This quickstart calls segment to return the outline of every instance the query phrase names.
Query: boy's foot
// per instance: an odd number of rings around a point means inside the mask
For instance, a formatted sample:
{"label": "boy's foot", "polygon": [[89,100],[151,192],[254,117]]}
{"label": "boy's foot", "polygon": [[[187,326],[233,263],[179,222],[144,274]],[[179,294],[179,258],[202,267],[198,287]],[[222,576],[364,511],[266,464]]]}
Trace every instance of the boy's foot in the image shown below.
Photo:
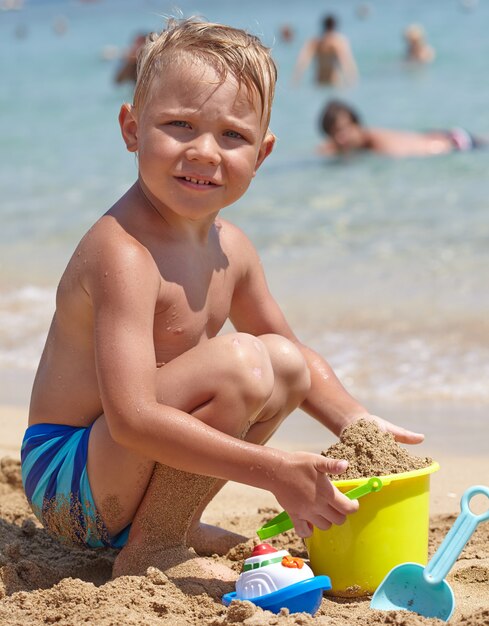
{"label": "boy's foot", "polygon": [[210,588],[215,589],[217,595],[233,590],[238,575],[231,569],[224,565],[205,558],[198,557],[193,550],[183,547],[175,547],[163,549],[148,545],[128,545],[123,548],[115,560],[112,574],[113,578],[126,575],[145,575],[149,567],[155,567],[164,573],[169,579],[186,593],[209,593]]}
{"label": "boy's foot", "polygon": [[187,543],[199,556],[210,556],[216,554],[220,556],[226,555],[232,548],[241,543],[245,542],[250,538],[219,527],[200,522],[199,524],[189,530],[187,536]]}

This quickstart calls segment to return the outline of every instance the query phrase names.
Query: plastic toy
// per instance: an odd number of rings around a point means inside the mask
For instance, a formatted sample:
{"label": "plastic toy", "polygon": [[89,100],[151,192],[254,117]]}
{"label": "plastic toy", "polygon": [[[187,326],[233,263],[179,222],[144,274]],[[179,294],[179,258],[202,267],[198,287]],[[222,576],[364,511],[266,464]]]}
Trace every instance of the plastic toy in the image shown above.
{"label": "plastic toy", "polygon": [[328,576],[314,576],[312,570],[301,558],[293,557],[285,550],[278,551],[267,543],[261,543],[254,548],[252,556],[245,560],[242,572],[236,584],[236,591],[224,595],[222,600],[225,605],[229,605],[232,600],[248,600],[264,609],[278,614],[282,608],[288,608],[290,612],[307,612],[313,615],[319,608],[324,590],[331,589],[331,582]]}
{"label": "plastic toy", "polygon": [[[260,539],[267,539],[292,529],[293,525],[292,521],[286,511],[283,511],[261,527],[257,532]],[[350,499],[357,499],[373,492],[377,492],[381,490],[384,483],[382,481],[379,477],[372,477],[363,484],[348,491],[344,494]]]}
{"label": "plastic toy", "polygon": [[[400,563],[409,562],[426,563],[428,554],[430,487],[430,475],[439,469],[438,463],[433,462],[430,466],[403,473],[380,476],[383,484],[381,491],[367,496],[361,500],[359,509],[355,514],[347,516],[346,521],[341,526],[334,525],[326,532],[315,527],[311,536],[305,539],[310,565],[316,575],[325,574],[331,577],[333,587],[331,594],[337,597],[362,597],[373,594],[387,572]],[[355,486],[367,479],[351,479],[333,482],[342,492]]]}
{"label": "plastic toy", "polygon": [[468,488],[462,496],[461,505],[461,513],[428,564],[424,567],[417,563],[402,563],[389,572],[372,597],[371,607],[378,610],[406,610],[415,612],[426,617],[433,617],[445,621],[449,620],[456,605],[453,591],[445,578],[479,523],[489,519],[489,510],[477,516],[470,509],[470,500],[475,495],[482,494],[489,498],[489,488],[481,484]]}

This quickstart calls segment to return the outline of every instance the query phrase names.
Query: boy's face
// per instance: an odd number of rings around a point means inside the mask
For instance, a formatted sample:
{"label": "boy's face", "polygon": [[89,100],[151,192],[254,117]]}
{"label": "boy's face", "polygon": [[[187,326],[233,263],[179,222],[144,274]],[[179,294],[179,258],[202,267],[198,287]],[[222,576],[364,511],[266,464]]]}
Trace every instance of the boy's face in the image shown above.
{"label": "boy's face", "polygon": [[273,148],[273,136],[267,134],[263,124],[259,99],[254,93],[250,95],[243,85],[239,91],[236,80],[230,74],[221,85],[214,69],[200,61],[192,64],[177,63],[166,69],[151,85],[147,100],[140,111],[122,108],[120,117],[122,132],[129,151],[138,151],[139,175],[145,191],[157,206],[167,208],[188,219],[197,219],[214,214],[243,195],[260,165]]}

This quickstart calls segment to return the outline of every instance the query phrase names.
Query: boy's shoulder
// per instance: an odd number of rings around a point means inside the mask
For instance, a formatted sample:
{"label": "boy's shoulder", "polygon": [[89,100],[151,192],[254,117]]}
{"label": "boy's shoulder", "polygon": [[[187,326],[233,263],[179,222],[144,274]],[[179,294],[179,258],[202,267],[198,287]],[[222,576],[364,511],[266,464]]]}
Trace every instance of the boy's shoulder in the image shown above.
{"label": "boy's shoulder", "polygon": [[251,242],[249,238],[242,229],[235,224],[231,222],[220,217],[215,219],[215,225],[219,235],[232,243],[242,242],[243,243],[247,243],[251,245]]}
{"label": "boy's shoulder", "polygon": [[221,234],[219,236],[220,242],[220,246],[227,260],[227,264],[237,278],[246,275],[255,268],[259,267],[261,263],[258,252],[249,237],[236,225],[228,221],[220,219],[216,221],[216,227]]}
{"label": "boy's shoulder", "polygon": [[137,250],[144,252],[146,247],[140,237],[129,229],[109,211],[100,217],[89,229],[81,239],[78,247],[84,249],[92,249],[96,252],[98,257],[107,253],[118,256],[133,253]]}
{"label": "boy's shoulder", "polygon": [[79,242],[60,280],[58,287],[57,307],[66,307],[71,302],[78,302],[80,310],[86,305],[86,294],[92,303],[93,311],[101,302],[114,303],[118,306],[123,306],[124,301],[132,300],[141,302],[143,295],[156,298],[161,284],[161,277],[154,259],[147,248],[135,238],[130,236],[110,215],[105,214],[91,226]]}
{"label": "boy's shoulder", "polygon": [[132,234],[125,229],[108,211],[95,222],[83,236],[74,252],[66,270],[67,274],[74,273],[80,277],[100,276],[105,272],[123,272],[125,268],[132,268],[130,273],[145,272],[155,269],[155,262],[147,247]]}
{"label": "boy's shoulder", "polygon": [[255,250],[253,243],[244,231],[235,224],[219,217],[215,222],[216,227],[222,247],[234,256],[242,257],[247,251],[251,252]]}

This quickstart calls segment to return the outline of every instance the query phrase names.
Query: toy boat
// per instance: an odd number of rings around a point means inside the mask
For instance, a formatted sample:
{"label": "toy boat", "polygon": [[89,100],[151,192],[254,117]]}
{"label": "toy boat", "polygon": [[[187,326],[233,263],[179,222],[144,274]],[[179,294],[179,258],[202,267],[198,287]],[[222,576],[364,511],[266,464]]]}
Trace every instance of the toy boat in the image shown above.
{"label": "toy boat", "polygon": [[262,543],[255,546],[251,557],[245,560],[242,572],[236,584],[236,591],[224,595],[222,600],[225,605],[229,605],[232,600],[248,600],[264,609],[278,614],[282,608],[288,608],[290,612],[307,612],[313,615],[319,608],[324,590],[331,589],[331,582],[328,576],[315,576],[312,570],[301,558],[293,557],[285,550],[278,551],[267,543]]}

